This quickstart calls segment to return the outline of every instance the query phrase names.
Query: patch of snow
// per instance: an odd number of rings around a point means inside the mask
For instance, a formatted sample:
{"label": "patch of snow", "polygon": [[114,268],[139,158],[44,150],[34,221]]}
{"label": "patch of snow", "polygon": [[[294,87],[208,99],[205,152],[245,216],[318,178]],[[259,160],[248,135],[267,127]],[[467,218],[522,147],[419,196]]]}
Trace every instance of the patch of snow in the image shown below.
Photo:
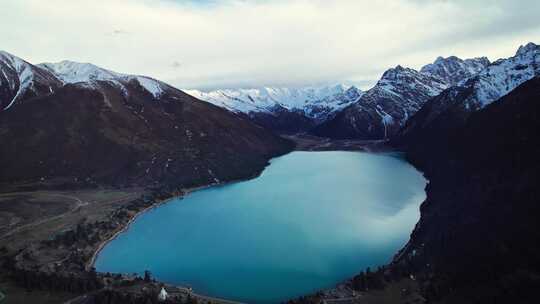
{"label": "patch of snow", "polygon": [[[31,65],[23,60],[6,52],[0,51],[0,58],[16,72],[18,76],[19,80],[19,86],[15,95],[10,102],[3,110],[9,109],[26,90],[31,87],[33,82],[34,76]],[[6,75],[4,71],[2,71],[7,80],[9,80]],[[12,89],[16,88],[14,84],[11,88]]]}
{"label": "patch of snow", "polygon": [[384,138],[386,139],[388,136],[388,126],[393,125],[394,123],[394,118],[390,115],[384,111],[383,111],[381,106],[379,105],[376,106],[376,111],[379,116],[381,117],[381,121],[384,126]]}
{"label": "patch of snow", "polygon": [[44,63],[37,65],[53,73],[65,84],[79,83],[83,82],[94,86],[96,81],[107,81],[121,90],[124,97],[128,97],[128,92],[126,85],[130,80],[135,80],[140,84],[143,89],[147,91],[156,98],[159,98],[164,92],[162,84],[158,81],[148,77],[131,75],[111,71],[89,63],[82,63],[70,61],[63,61],[56,63]]}
{"label": "patch of snow", "polygon": [[71,83],[95,81],[101,80],[102,81],[119,79],[125,77],[125,74],[118,73],[104,69],[89,63],[82,63],[65,60],[57,63],[44,63],[37,65],[48,70],[57,76],[62,81],[65,83]]}
{"label": "patch of snow", "polygon": [[514,57],[509,58],[496,61],[481,72],[473,79],[463,85],[473,87],[475,93],[467,99],[467,103],[474,105],[473,108],[482,108],[507,94],[526,81],[540,75],[540,46],[530,43],[525,46],[521,46]]}
{"label": "patch of snow", "polygon": [[146,90],[150,93],[156,98],[158,98],[163,94],[163,90],[159,81],[146,77],[141,76],[137,76],[136,78],[140,85]]}

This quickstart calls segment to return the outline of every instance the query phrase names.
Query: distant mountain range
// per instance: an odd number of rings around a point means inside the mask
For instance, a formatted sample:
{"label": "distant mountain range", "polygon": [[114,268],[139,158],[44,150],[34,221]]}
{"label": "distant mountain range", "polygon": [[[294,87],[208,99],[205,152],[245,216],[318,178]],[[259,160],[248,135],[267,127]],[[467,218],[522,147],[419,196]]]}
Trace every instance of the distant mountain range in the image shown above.
{"label": "distant mountain range", "polygon": [[446,58],[439,57],[434,63],[426,65],[419,71],[399,66],[386,71],[376,85],[371,89],[365,92],[353,86],[349,87],[344,85],[300,88],[229,89],[206,92],[187,90],[189,94],[237,113],[243,113],[256,123],[279,132],[310,132],[324,137],[343,138],[381,139],[395,134],[408,118],[418,111],[425,101],[446,89],[471,77],[486,67],[490,62],[486,57],[464,60],[454,56]]}
{"label": "distant mountain range", "polygon": [[434,114],[427,114],[428,108],[415,118],[411,119],[428,101],[434,98],[438,100],[429,103],[434,112],[443,111],[455,103],[448,99],[460,99],[461,95],[469,91],[475,91],[462,103],[472,110],[481,108],[504,95],[520,84],[538,74],[537,52],[538,46],[533,43],[521,47],[514,57],[499,60],[492,63],[485,57],[464,60],[454,56],[445,58],[439,57],[432,63],[426,65],[418,71],[400,66],[387,70],[374,87],[364,92],[354,87],[339,85],[331,87],[286,88],[232,89],[204,92],[193,90],[187,91],[192,95],[234,112],[243,114],[256,123],[272,130],[287,133],[308,132],[319,136],[340,139],[386,139],[394,136],[407,124],[404,133],[415,133],[410,130],[420,123],[421,116],[430,121]]}
{"label": "distant mountain range", "polygon": [[206,184],[251,176],[263,169],[269,158],[291,150],[292,144],[243,118],[228,111],[197,99],[167,84],[149,77],[116,73],[90,64],[65,61],[59,63],[34,65],[6,52],[0,52],[0,141],[2,145],[0,152],[0,182],[59,180],[65,183],[159,186],[170,185],[174,187]]}
{"label": "distant mountain range", "polygon": [[297,88],[281,88],[271,87],[247,89],[229,89],[206,92],[195,90],[186,90],[186,92],[198,98],[235,112],[244,114],[259,124],[279,132],[297,132],[309,130],[316,125],[327,120],[341,110],[355,102],[364,94],[361,90],[353,86],[341,85]]}
{"label": "distant mountain range", "polygon": [[400,66],[387,70],[374,87],[366,92],[358,101],[344,109],[333,118],[316,127],[313,132],[319,136],[337,138],[383,139],[391,137],[404,125],[406,121],[418,111],[427,100],[439,94],[446,89],[474,75],[486,67],[489,63],[488,58],[462,59],[453,56],[446,58],[439,57],[434,63],[424,66],[420,71]]}
{"label": "distant mountain range", "polygon": [[[505,95],[524,82],[540,74],[540,47],[532,42],[519,48],[515,56],[490,63],[488,58],[460,59],[456,57],[438,58],[418,71],[400,66],[387,70],[375,86],[366,92],[344,85],[302,88],[272,88],[220,90],[210,92],[188,91],[193,95],[210,103],[203,102],[163,82],[144,76],[122,74],[104,69],[91,64],[67,61],[34,65],[6,52],[0,52],[0,141],[4,144],[0,154],[0,180],[49,178],[55,176],[123,183],[157,183],[165,179],[178,184],[196,180],[200,183],[242,176],[255,167],[261,168],[269,157],[290,149],[291,145],[271,132],[308,132],[325,137],[371,139],[396,138],[396,142],[417,143],[416,148],[437,143],[439,134],[462,125],[469,115]],[[247,158],[253,159],[252,165],[241,161]],[[106,157],[97,157],[104,152]]]}

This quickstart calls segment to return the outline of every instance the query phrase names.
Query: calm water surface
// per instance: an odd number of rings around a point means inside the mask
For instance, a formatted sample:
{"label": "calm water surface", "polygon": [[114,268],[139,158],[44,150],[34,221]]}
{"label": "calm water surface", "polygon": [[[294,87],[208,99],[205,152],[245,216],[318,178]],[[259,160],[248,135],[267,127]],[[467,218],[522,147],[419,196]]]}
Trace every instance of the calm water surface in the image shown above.
{"label": "calm water surface", "polygon": [[174,284],[192,286],[197,293],[254,303],[275,303],[334,285],[366,268],[387,263],[406,242],[419,216],[419,206],[425,197],[424,189],[426,181],[420,173],[396,155],[353,152],[294,152],[272,160],[261,176],[252,180],[207,189],[195,192],[183,199],[177,199],[139,217],[128,230],[106,246],[97,259],[96,265],[97,271],[127,273],[150,270],[157,279]]}

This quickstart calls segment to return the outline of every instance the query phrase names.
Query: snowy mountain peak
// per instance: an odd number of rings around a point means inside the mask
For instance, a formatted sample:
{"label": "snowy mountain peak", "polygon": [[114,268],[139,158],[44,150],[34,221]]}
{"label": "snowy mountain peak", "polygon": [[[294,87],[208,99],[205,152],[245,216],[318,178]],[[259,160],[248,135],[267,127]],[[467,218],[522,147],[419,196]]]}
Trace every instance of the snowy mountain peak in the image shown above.
{"label": "snowy mountain peak", "polygon": [[498,60],[480,72],[476,77],[472,78],[463,85],[466,87],[473,88],[473,93],[465,102],[467,108],[474,109],[481,108],[507,94],[521,84],[530,79],[540,76],[540,46],[533,43],[529,43],[524,46],[520,46],[514,57]]}
{"label": "snowy mountain peak", "polygon": [[66,60],[56,63],[44,63],[37,65],[48,70],[54,74],[65,83],[69,83],[86,82],[98,80],[111,80],[120,78],[125,76],[125,75],[107,70],[90,63],[82,63]]}
{"label": "snowy mountain peak", "polygon": [[90,63],[83,63],[66,60],[56,63],[44,63],[37,65],[56,75],[63,83],[68,84],[83,82],[90,83],[96,81],[109,81],[120,87],[125,91],[125,86],[127,82],[134,81],[138,82],[141,87],[154,96],[154,98],[159,98],[166,89],[166,85],[159,81],[149,77],[124,74],[105,69]]}
{"label": "snowy mountain peak", "polygon": [[427,73],[422,73],[410,68],[405,68],[399,65],[395,68],[393,68],[386,71],[373,89],[369,90],[368,95],[373,90],[372,94],[379,95],[378,91],[383,90],[392,94],[401,96],[408,95],[411,90],[418,90],[418,94],[426,94],[429,96],[433,96],[439,93],[448,87],[446,83],[437,77]]}
{"label": "snowy mountain peak", "polygon": [[359,89],[355,86],[351,86],[351,87],[347,89],[344,93],[350,100],[358,100],[363,94],[362,90]]}
{"label": "snowy mountain peak", "polygon": [[45,63],[34,65],[5,51],[0,51],[0,110],[7,110],[15,104],[28,100],[34,97],[50,94],[67,84],[76,84],[86,88],[103,92],[103,86],[98,82],[105,82],[119,89],[126,98],[133,95],[142,93],[151,95],[154,100],[160,100],[165,93],[174,91],[175,89],[164,83],[149,77],[124,74],[111,71],[89,63],[83,63],[65,60],[57,63]]}
{"label": "snowy mountain peak", "polygon": [[480,110],[502,98],[526,82],[534,78],[540,77],[540,47],[532,42],[524,46],[520,46],[515,56],[498,60],[489,65],[475,76],[460,84],[451,88],[429,101],[427,105],[422,108],[418,114],[410,118],[405,128],[401,132],[402,136],[415,140],[419,138],[431,142],[443,132],[448,133],[449,130],[456,130],[464,126],[473,112]]}
{"label": "snowy mountain peak", "polygon": [[395,68],[391,68],[385,71],[379,81],[383,80],[390,81],[394,81],[401,78],[408,77],[413,74],[417,73],[418,72],[414,70],[409,68],[405,68],[398,64]]}
{"label": "snowy mountain peak", "polygon": [[0,51],[0,110],[7,110],[19,100],[29,97],[49,93],[62,84],[56,76],[47,71],[35,66],[16,56],[4,51]]}
{"label": "snowy mountain peak", "polygon": [[8,66],[16,71],[16,72],[21,73],[26,69],[30,67],[32,65],[20,58],[5,51],[0,51],[0,60],[3,64]]}
{"label": "snowy mountain peak", "polygon": [[526,54],[530,52],[533,52],[538,51],[539,47],[538,45],[532,42],[529,42],[529,43],[525,45],[521,45],[516,53],[516,56],[521,56]]}
{"label": "snowy mountain peak", "polygon": [[484,56],[485,57],[479,57],[467,59],[463,60],[467,63],[469,63],[480,64],[484,66],[484,67],[489,65],[491,63],[489,59],[488,58]]}
{"label": "snowy mountain peak", "polygon": [[6,51],[2,50],[0,50],[0,60],[4,60],[2,61],[8,60],[12,60],[14,58],[19,58]]}
{"label": "snowy mountain peak", "polygon": [[[446,59],[444,57],[440,56],[438,56],[434,62],[434,64],[439,64],[443,63]],[[450,59],[450,57],[447,58]],[[451,57],[453,57],[452,55]]]}
{"label": "snowy mountain peak", "polygon": [[312,119],[321,120],[356,101],[363,92],[359,89],[340,84],[331,86],[319,86],[295,88],[279,87],[269,87],[245,89],[225,89],[206,92],[195,90],[184,90],[189,94],[194,96],[200,99],[235,112],[250,114],[251,113],[267,113],[272,114],[277,110],[281,110],[296,112],[300,112]]}
{"label": "snowy mountain peak", "polygon": [[400,127],[428,101],[450,87],[473,77],[490,63],[486,57],[463,60],[455,56],[446,57],[439,57],[432,63],[425,66],[419,71],[399,65],[384,72],[382,76],[375,86],[369,90],[351,106],[338,113],[331,119],[318,126],[313,130],[316,135],[338,138],[354,138],[375,139],[386,138],[396,133]]}
{"label": "snowy mountain peak", "polygon": [[421,68],[420,72],[426,74],[439,78],[450,86],[456,85],[475,75],[490,64],[489,60],[485,57],[462,60],[458,57],[454,56],[450,56],[446,58],[439,56],[434,62]]}

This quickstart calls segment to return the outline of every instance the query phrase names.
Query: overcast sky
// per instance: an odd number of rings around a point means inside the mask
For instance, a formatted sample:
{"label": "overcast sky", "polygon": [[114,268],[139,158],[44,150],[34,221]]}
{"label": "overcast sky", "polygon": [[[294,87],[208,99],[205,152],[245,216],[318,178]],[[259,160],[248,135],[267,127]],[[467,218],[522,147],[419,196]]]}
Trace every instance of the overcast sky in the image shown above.
{"label": "overcast sky", "polygon": [[147,75],[170,83],[180,88],[197,88],[201,89],[270,86],[295,86],[343,83],[354,83],[366,88],[373,84],[387,68],[400,64],[416,69],[440,56],[456,55],[463,58],[485,56],[492,60],[513,55],[519,45],[531,41],[540,44],[540,0],[534,0],[315,0],[276,0],[272,1],[252,0],[213,0],[199,1],[165,0],[0,0],[0,48],[34,63],[59,61],[65,59],[92,63],[120,72]]}

